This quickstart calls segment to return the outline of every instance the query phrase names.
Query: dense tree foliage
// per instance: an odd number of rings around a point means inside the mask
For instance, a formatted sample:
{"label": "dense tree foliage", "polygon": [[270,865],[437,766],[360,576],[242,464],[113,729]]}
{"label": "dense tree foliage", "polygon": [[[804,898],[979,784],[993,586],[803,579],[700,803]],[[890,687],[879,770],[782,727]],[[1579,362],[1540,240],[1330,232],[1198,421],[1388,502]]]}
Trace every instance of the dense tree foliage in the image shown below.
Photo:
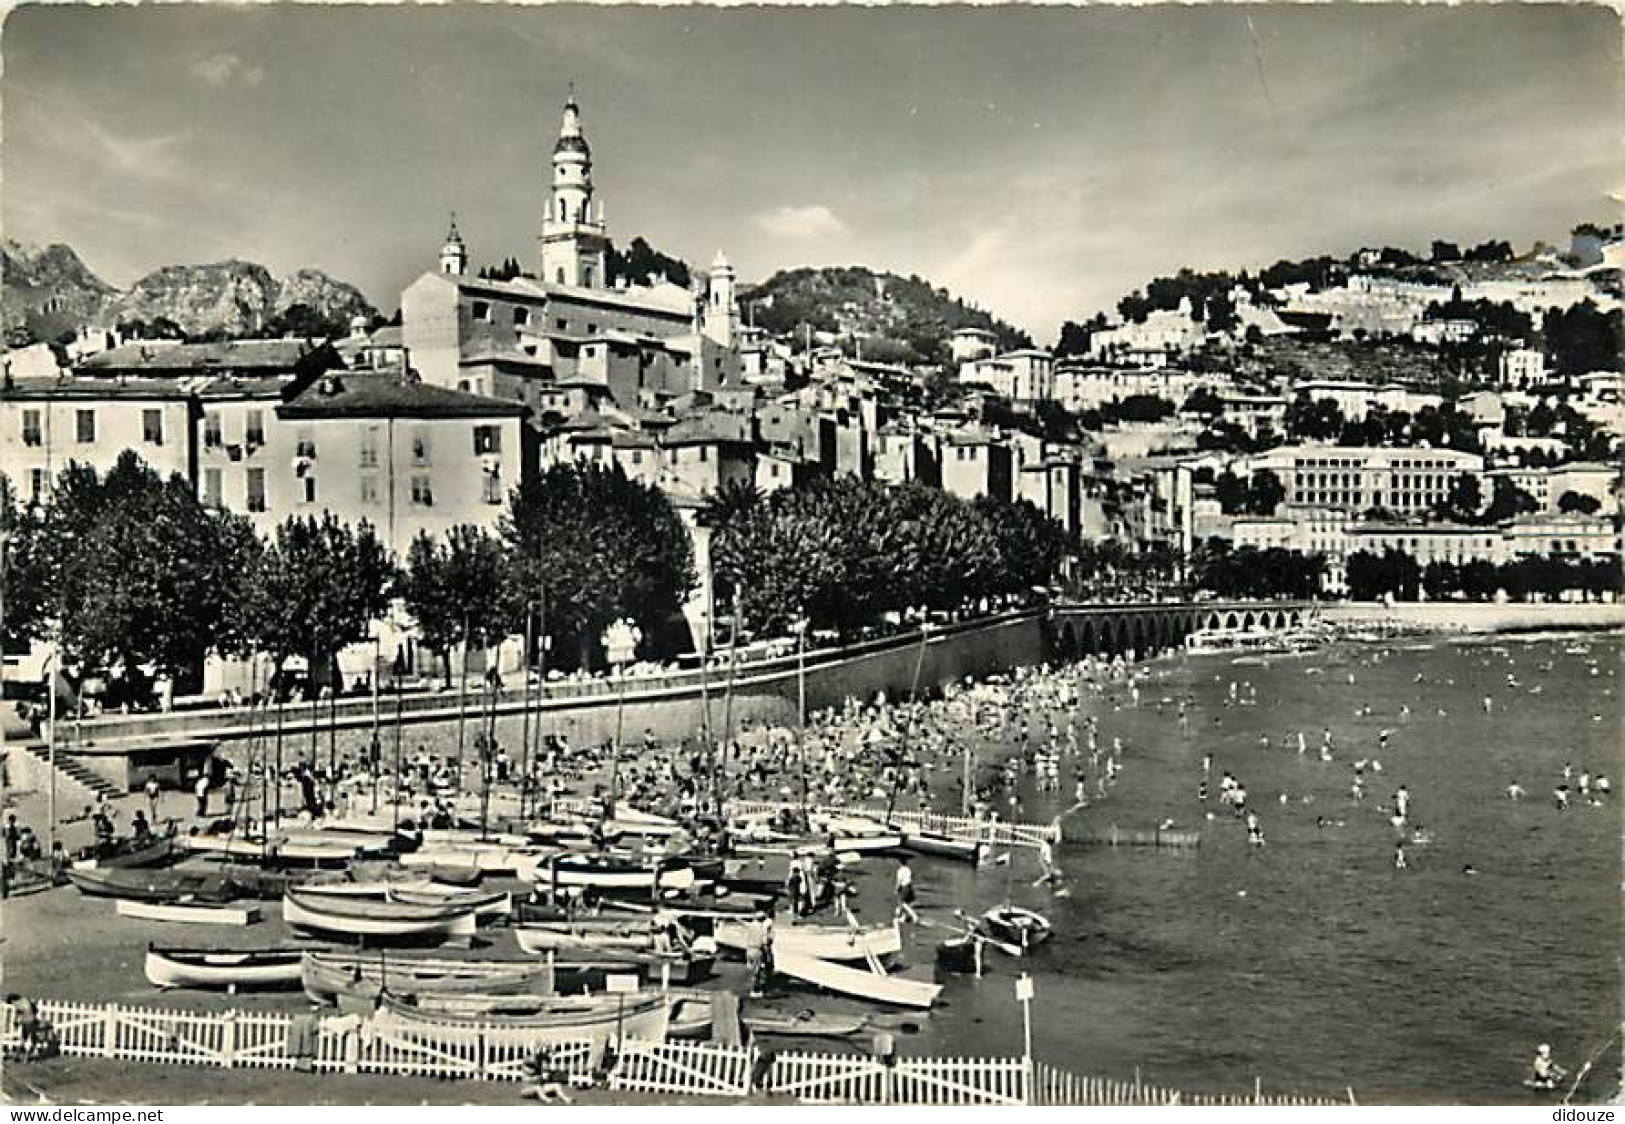
{"label": "dense tree foliage", "polygon": [[32,594],[18,591],[19,605],[36,605],[35,626],[49,620],[67,663],[87,672],[111,672],[125,682],[132,697],[141,697],[140,668],[149,667],[186,685],[194,684],[210,648],[233,649],[240,635],[234,613],[254,565],[258,541],[243,517],[209,511],[198,500],[191,486],[179,474],[164,480],[132,451],[126,451],[104,477],[86,465],[72,464],[58,476],[40,522],[27,532],[22,548],[23,574],[39,586]]}
{"label": "dense tree foliage", "polygon": [[696,582],[689,536],[671,502],[655,487],[629,479],[618,466],[554,465],[525,482],[514,493],[501,531],[511,553],[516,595],[521,601],[545,599],[548,635],[573,643],[584,665],[591,662],[603,630],[617,618],[630,618],[651,638],[661,635]]}
{"label": "dense tree foliage", "polygon": [[1325,570],[1325,559],[1319,554],[1306,554],[1282,548],[1259,549],[1251,546],[1233,548],[1226,540],[1214,539],[1198,546],[1191,559],[1190,578],[1196,586],[1224,597],[1309,599],[1319,594]]}
{"label": "dense tree foliage", "polygon": [[1269,469],[1255,470],[1249,478],[1243,479],[1227,469],[1214,477],[1215,495],[1224,514],[1270,516],[1285,498],[1285,489],[1278,476]]}
{"label": "dense tree foliage", "polygon": [[451,684],[451,650],[465,642],[485,648],[502,640],[515,620],[507,552],[502,541],[483,530],[466,524],[452,528],[442,540],[424,531],[410,544],[398,591],[417,626],[424,645],[441,657],[446,683]]}
{"label": "dense tree foliage", "polygon": [[1589,300],[1565,309],[1549,310],[1542,321],[1542,330],[1551,367],[1557,374],[1568,376],[1599,370],[1619,371],[1625,368],[1625,313],[1616,308],[1605,313]]}
{"label": "dense tree foliage", "polygon": [[1557,508],[1560,513],[1567,514],[1593,515],[1600,511],[1602,505],[1600,500],[1595,496],[1570,490],[1563,493],[1558,499]]}
{"label": "dense tree foliage", "polygon": [[1552,555],[1524,555],[1499,565],[1483,559],[1460,564],[1436,561],[1421,569],[1408,553],[1390,550],[1380,557],[1364,552],[1353,555],[1345,563],[1350,597],[1356,600],[1377,600],[1391,595],[1397,600],[1416,600],[1420,589],[1429,599],[1491,600],[1502,594],[1514,600],[1549,599],[1576,592],[1589,599],[1621,594],[1621,573],[1617,557],[1590,559]]}
{"label": "dense tree foliage", "polygon": [[3,630],[0,634],[0,644],[10,653],[25,648],[31,640],[43,634],[46,623],[47,597],[44,579],[40,567],[40,537],[34,533],[37,524],[30,510],[19,502],[12,481],[0,472],[0,599],[4,608]]}
{"label": "dense tree foliage", "polygon": [[704,517],[710,526],[719,598],[738,596],[746,626],[759,634],[783,633],[804,612],[817,627],[849,630],[873,623],[884,613],[918,607],[953,610],[985,598],[1019,594],[1053,580],[1067,545],[1063,529],[1029,503],[965,502],[939,490],[914,483],[897,487],[843,477],[752,499],[743,492],[714,503]]}
{"label": "dense tree foliage", "polygon": [[610,282],[624,281],[631,284],[649,285],[662,276],[671,283],[686,288],[692,283],[691,269],[685,261],[665,254],[651,246],[641,235],[633,238],[624,252],[612,245],[608,253],[607,268]]}
{"label": "dense tree foliage", "polygon": [[290,656],[307,660],[313,681],[328,671],[340,649],[368,639],[371,624],[386,611],[398,576],[394,562],[369,523],[350,526],[327,512],[320,517],[291,517],[277,527],[252,574],[244,604],[243,633],[257,650],[269,654],[279,673]]}

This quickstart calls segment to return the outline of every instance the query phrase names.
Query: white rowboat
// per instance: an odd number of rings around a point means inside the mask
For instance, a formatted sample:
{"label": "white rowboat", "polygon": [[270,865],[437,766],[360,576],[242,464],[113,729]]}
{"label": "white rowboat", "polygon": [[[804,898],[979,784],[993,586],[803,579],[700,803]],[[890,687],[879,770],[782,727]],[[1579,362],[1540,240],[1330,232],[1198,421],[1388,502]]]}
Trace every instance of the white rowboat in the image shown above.
{"label": "white rowboat", "polygon": [[833,991],[873,1001],[898,1006],[925,1009],[931,1008],[942,989],[939,984],[882,974],[796,953],[782,953],[775,950],[773,968],[780,974]]}
{"label": "white rowboat", "polygon": [[116,904],[117,915],[141,920],[246,926],[260,920],[260,913],[258,907],[238,907],[161,903],[119,899]]}

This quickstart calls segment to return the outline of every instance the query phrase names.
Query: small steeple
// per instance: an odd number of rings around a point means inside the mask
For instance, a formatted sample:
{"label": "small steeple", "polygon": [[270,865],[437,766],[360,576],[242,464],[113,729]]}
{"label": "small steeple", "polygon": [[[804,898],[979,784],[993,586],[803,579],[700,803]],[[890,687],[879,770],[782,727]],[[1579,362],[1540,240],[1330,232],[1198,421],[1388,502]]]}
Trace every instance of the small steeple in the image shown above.
{"label": "small steeple", "polygon": [[468,257],[467,250],[457,226],[455,212],[451,212],[449,230],[439,256],[440,272],[445,275],[462,276],[466,274]]}

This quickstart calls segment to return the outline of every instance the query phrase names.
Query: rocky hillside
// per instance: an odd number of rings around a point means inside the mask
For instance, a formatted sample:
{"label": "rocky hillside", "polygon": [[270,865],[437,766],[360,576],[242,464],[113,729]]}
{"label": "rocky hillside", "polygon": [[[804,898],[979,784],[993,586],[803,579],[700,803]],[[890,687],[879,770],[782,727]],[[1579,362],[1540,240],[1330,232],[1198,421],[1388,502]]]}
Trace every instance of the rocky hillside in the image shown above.
{"label": "rocky hillside", "polygon": [[108,318],[118,321],[169,319],[190,335],[221,333],[228,335],[253,335],[275,330],[279,315],[296,305],[304,305],[335,334],[344,335],[351,317],[357,314],[371,316],[377,313],[359,290],[320,271],[306,268],[278,281],[263,265],[236,260],[208,264],[164,267],[143,277],[108,307]]}
{"label": "rocky hillside", "polygon": [[1002,349],[1032,346],[1027,334],[917,276],[905,277],[854,265],[850,267],[802,268],[777,273],[764,282],[742,291],[742,299],[753,303],[754,323],[772,332],[794,334],[810,323],[814,331],[864,342],[864,357],[885,362],[923,363],[943,360],[949,335],[960,327],[979,327],[997,332]]}
{"label": "rocky hillside", "polygon": [[[315,269],[302,269],[280,280],[261,265],[234,259],[210,264],[166,266],[147,274],[123,293],[94,275],[68,246],[56,244],[39,251],[7,241],[3,247],[5,329],[10,334],[22,334],[37,340],[50,340],[83,324],[171,321],[190,336],[278,334],[285,324],[314,325],[343,336],[353,315],[375,316],[377,312],[357,288]],[[297,305],[304,310],[287,315]]]}
{"label": "rocky hillside", "polygon": [[38,248],[7,239],[0,243],[0,305],[3,309],[5,333],[24,332],[36,339],[51,339],[94,315],[117,291],[88,268],[71,247],[60,243]]}

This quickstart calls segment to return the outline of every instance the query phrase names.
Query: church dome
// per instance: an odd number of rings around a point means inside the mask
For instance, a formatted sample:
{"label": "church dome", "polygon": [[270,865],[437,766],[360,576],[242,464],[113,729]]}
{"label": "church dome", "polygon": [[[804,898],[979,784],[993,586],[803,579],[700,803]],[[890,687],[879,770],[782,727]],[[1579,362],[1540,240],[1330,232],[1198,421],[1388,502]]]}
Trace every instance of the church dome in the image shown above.
{"label": "church dome", "polygon": [[576,135],[564,135],[559,137],[555,145],[554,154],[558,155],[568,152],[578,153],[583,156],[590,158],[590,148],[584,136]]}

